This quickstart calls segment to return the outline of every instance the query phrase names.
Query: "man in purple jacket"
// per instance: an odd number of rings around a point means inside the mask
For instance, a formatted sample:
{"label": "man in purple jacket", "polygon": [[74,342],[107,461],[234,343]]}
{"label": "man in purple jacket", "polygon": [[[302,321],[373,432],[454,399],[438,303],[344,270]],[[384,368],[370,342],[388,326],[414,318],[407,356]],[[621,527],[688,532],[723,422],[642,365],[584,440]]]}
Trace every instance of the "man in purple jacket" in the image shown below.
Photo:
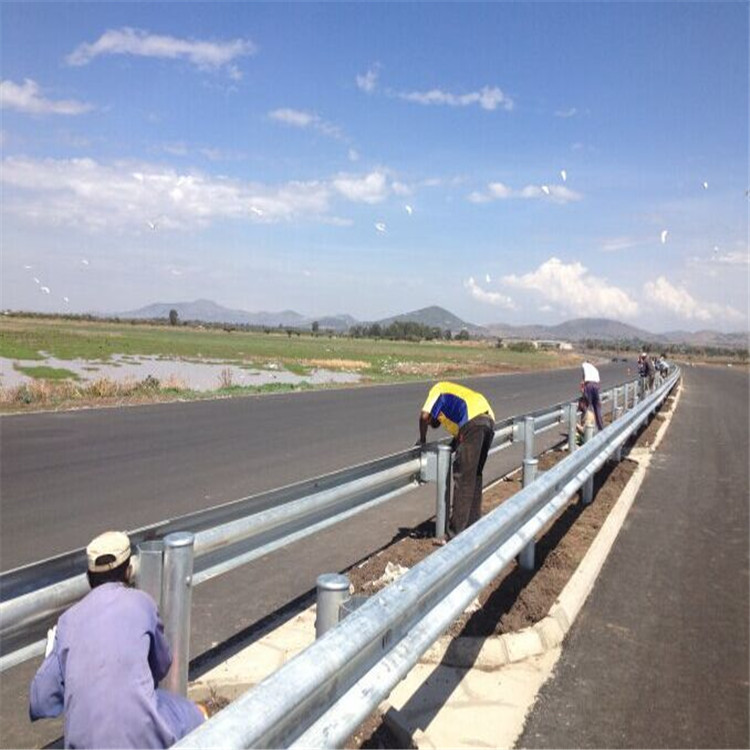
{"label": "man in purple jacket", "polygon": [[131,547],[127,535],[121,532],[106,532],[93,540],[87,548],[88,576],[91,592],[63,614],[50,632],[45,657],[30,686],[30,720],[55,717],[64,711],[64,740],[67,748],[166,748],[203,722],[205,716],[196,705],[181,696],[157,688],[158,683],[166,674],[171,664],[171,654],[154,601],[146,593],[129,587]]}

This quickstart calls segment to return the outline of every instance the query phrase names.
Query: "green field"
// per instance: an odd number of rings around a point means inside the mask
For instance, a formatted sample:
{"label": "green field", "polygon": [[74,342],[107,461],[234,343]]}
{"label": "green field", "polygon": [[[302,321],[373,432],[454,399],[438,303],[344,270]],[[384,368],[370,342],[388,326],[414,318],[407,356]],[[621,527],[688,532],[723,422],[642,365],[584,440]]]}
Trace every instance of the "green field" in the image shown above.
{"label": "green field", "polygon": [[65,380],[70,379],[75,380],[79,380],[79,376],[75,372],[62,368],[55,368],[43,365],[39,366],[29,366],[25,367],[16,365],[15,369],[24,374],[36,379],[53,380]]}
{"label": "green field", "polygon": [[49,319],[4,317],[0,321],[0,356],[13,359],[43,359],[45,354],[61,359],[83,359],[91,361],[106,361],[113,355],[146,355],[197,360],[209,359],[240,364],[252,362],[256,367],[275,362],[298,372],[314,367],[359,371],[363,375],[378,379],[414,375],[431,375],[433,370],[448,370],[454,373],[527,369],[545,369],[561,366],[560,354],[548,352],[515,352],[498,348],[491,342],[411,342],[365,339],[306,334],[289,336],[284,332],[261,333],[192,328]]}
{"label": "green field", "polygon": [[577,359],[554,352],[516,352],[498,348],[492,341],[448,342],[408,342],[306,334],[247,332],[142,324],[138,325],[56,319],[3,317],[0,321],[0,356],[12,359],[43,359],[48,355],[64,360],[106,361],[114,355],[145,355],[194,360],[210,359],[240,365],[250,363],[259,368],[274,363],[299,373],[317,367],[357,372],[367,379],[380,381],[492,372],[553,368],[575,363]]}

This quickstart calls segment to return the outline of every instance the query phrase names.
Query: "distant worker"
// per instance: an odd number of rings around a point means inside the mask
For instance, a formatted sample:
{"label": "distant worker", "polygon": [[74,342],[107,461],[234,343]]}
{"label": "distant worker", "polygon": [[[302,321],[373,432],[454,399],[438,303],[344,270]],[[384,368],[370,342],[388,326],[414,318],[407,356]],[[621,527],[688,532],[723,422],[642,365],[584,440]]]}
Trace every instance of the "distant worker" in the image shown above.
{"label": "distant worker", "polygon": [[49,631],[45,658],[30,685],[30,720],[55,717],[64,712],[64,740],[66,748],[166,748],[201,724],[206,717],[202,709],[182,696],[157,688],[158,683],[168,672],[172,659],[155,603],[147,593],[129,587],[132,572],[130,540],[125,533],[110,531],[95,538],[87,547],[88,578],[92,591],[60,617],[56,626]]}
{"label": "distant worker", "polygon": [[426,442],[428,426],[436,428],[442,425],[453,437],[452,447],[455,451],[453,466],[454,482],[453,503],[447,533],[449,539],[453,538],[479,519],[481,515],[482,485],[482,473],[494,435],[494,414],[487,400],[480,394],[460,385],[445,381],[433,385],[422,408],[419,421],[419,445]]}
{"label": "distant worker", "polygon": [[604,426],[601,409],[600,390],[600,375],[598,369],[592,364],[585,361],[582,365],[582,377],[581,390],[588,406],[592,411],[594,415],[596,425],[598,430],[603,430]]}
{"label": "distant worker", "polygon": [[645,373],[645,392],[649,393],[653,392],[656,372],[654,363],[649,355],[645,352],[642,353],[644,371]]}

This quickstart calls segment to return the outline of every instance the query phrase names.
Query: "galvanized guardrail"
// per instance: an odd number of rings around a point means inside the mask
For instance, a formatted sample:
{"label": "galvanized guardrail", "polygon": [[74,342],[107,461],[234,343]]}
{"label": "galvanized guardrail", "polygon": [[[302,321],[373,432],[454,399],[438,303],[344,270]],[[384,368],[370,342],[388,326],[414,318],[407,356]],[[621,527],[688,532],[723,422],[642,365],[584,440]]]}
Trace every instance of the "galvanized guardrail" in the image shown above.
{"label": "galvanized guardrail", "polygon": [[480,592],[532,541],[537,533],[566,505],[577,490],[587,484],[611,456],[618,458],[623,445],[660,405],[680,377],[677,370],[659,388],[569,456],[403,575],[398,581],[380,591],[304,651],[174,746],[180,748],[339,747],[417,662],[420,657]]}
{"label": "galvanized guardrail", "polygon": [[[450,447],[447,439],[429,445],[425,451],[417,447],[340,471],[194,513],[171,519],[130,532],[131,541],[136,549],[149,540],[161,539],[175,532],[189,532],[195,535],[194,548],[195,559],[192,585],[198,585],[271,552],[417,487],[423,481],[436,481],[436,533],[441,536],[445,530],[451,481]],[[45,631],[63,611],[85,595],[89,590],[85,573],[85,549],[79,549],[37,563],[12,570],[0,575],[0,672],[43,653]],[[496,423],[491,456],[523,440],[525,459],[533,456],[534,437],[567,422],[569,433],[573,434],[576,402],[559,404]],[[633,380],[601,393],[603,405],[626,405],[637,400],[637,381]]]}

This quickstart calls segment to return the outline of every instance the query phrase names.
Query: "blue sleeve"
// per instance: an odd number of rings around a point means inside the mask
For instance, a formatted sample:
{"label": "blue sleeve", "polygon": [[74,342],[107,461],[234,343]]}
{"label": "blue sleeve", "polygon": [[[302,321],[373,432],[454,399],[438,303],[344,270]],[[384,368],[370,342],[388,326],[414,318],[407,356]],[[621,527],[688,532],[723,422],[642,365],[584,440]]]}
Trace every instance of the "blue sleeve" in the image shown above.
{"label": "blue sleeve", "polygon": [[45,659],[31,682],[29,694],[29,716],[31,721],[43,718],[53,718],[58,716],[62,713],[64,706],[64,681],[57,651],[57,639],[53,651]]}
{"label": "blue sleeve", "polygon": [[148,658],[150,669],[155,681],[155,685],[165,677],[172,663],[172,656],[169,644],[164,634],[164,626],[154,608],[154,626],[150,635],[151,641]]}

